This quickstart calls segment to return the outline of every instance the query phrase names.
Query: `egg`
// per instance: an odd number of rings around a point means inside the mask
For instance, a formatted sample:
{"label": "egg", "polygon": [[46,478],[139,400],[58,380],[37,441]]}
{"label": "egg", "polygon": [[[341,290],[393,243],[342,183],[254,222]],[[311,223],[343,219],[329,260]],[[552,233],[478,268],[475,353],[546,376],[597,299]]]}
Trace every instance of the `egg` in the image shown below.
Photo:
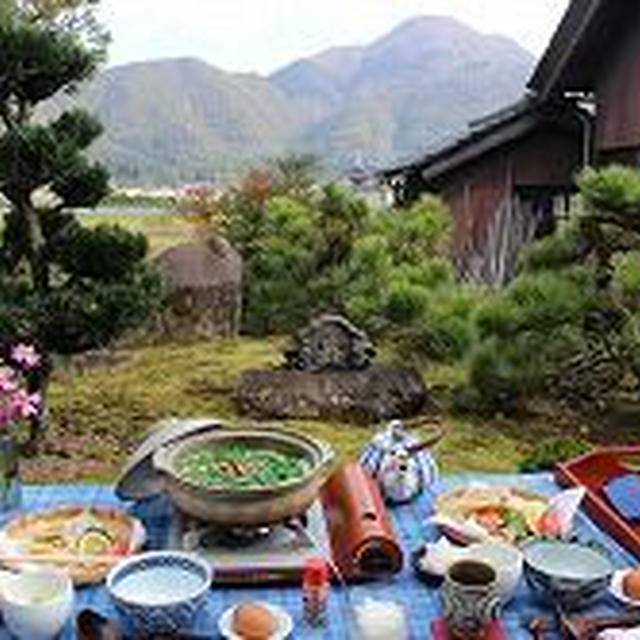
{"label": "egg", "polygon": [[623,591],[628,597],[634,600],[640,600],[640,568],[627,573],[623,580]]}
{"label": "egg", "polygon": [[247,602],[237,606],[234,612],[233,619],[233,632],[244,640],[268,640],[277,632],[278,626],[277,620],[268,608],[261,604],[252,602]]}

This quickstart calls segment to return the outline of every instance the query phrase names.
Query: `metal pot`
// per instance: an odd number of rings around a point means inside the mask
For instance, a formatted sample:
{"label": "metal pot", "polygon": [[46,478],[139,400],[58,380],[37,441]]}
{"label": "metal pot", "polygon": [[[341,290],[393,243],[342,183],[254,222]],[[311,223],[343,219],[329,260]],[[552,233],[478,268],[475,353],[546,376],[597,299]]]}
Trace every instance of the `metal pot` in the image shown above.
{"label": "metal pot", "polygon": [[[304,513],[316,498],[335,457],[334,451],[329,445],[308,436],[284,431],[255,429],[251,430],[219,430],[187,438],[160,448],[154,453],[153,462],[154,468],[164,476],[166,490],[180,510],[203,521],[225,526],[244,526],[251,527],[276,523]],[[302,477],[270,487],[225,489],[202,487],[179,476],[176,463],[188,452],[204,448],[227,445],[232,443],[246,443],[253,447],[261,446],[304,457],[309,462],[309,471]]]}

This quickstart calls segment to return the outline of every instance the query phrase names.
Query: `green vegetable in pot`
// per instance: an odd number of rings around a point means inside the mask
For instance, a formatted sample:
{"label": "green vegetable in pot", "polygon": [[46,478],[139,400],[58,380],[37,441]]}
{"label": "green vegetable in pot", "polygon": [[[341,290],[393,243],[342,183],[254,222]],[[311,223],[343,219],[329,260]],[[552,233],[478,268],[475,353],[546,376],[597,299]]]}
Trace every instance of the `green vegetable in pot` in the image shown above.
{"label": "green vegetable in pot", "polygon": [[237,443],[218,446],[206,446],[200,449],[185,452],[177,461],[178,474],[181,479],[205,488],[228,489],[240,489],[272,487],[303,477],[310,467],[308,461],[303,457],[273,449]]}

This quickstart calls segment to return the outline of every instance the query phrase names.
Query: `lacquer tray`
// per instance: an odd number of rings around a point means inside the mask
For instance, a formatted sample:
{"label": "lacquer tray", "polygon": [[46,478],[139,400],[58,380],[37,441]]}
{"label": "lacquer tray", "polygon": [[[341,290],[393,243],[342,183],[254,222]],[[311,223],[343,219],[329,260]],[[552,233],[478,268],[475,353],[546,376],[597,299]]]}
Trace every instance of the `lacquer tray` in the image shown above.
{"label": "lacquer tray", "polygon": [[564,487],[577,486],[585,487],[587,491],[583,503],[586,512],[599,526],[633,554],[640,558],[640,521],[633,522],[624,518],[616,509],[605,495],[603,488],[609,482],[617,477],[632,473],[640,473],[640,446],[625,446],[600,449],[567,462],[560,463],[556,466],[555,475],[557,482]]}

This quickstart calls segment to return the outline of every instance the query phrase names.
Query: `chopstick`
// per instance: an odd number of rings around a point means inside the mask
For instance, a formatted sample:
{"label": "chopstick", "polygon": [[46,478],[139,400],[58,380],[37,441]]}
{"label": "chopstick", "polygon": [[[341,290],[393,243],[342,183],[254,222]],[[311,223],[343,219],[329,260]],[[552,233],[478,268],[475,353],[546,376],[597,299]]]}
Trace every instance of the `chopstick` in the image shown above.
{"label": "chopstick", "polygon": [[19,564],[37,563],[60,564],[114,564],[127,556],[122,555],[97,555],[53,554],[32,555],[24,554],[17,555],[0,555],[0,564],[4,565]]}

